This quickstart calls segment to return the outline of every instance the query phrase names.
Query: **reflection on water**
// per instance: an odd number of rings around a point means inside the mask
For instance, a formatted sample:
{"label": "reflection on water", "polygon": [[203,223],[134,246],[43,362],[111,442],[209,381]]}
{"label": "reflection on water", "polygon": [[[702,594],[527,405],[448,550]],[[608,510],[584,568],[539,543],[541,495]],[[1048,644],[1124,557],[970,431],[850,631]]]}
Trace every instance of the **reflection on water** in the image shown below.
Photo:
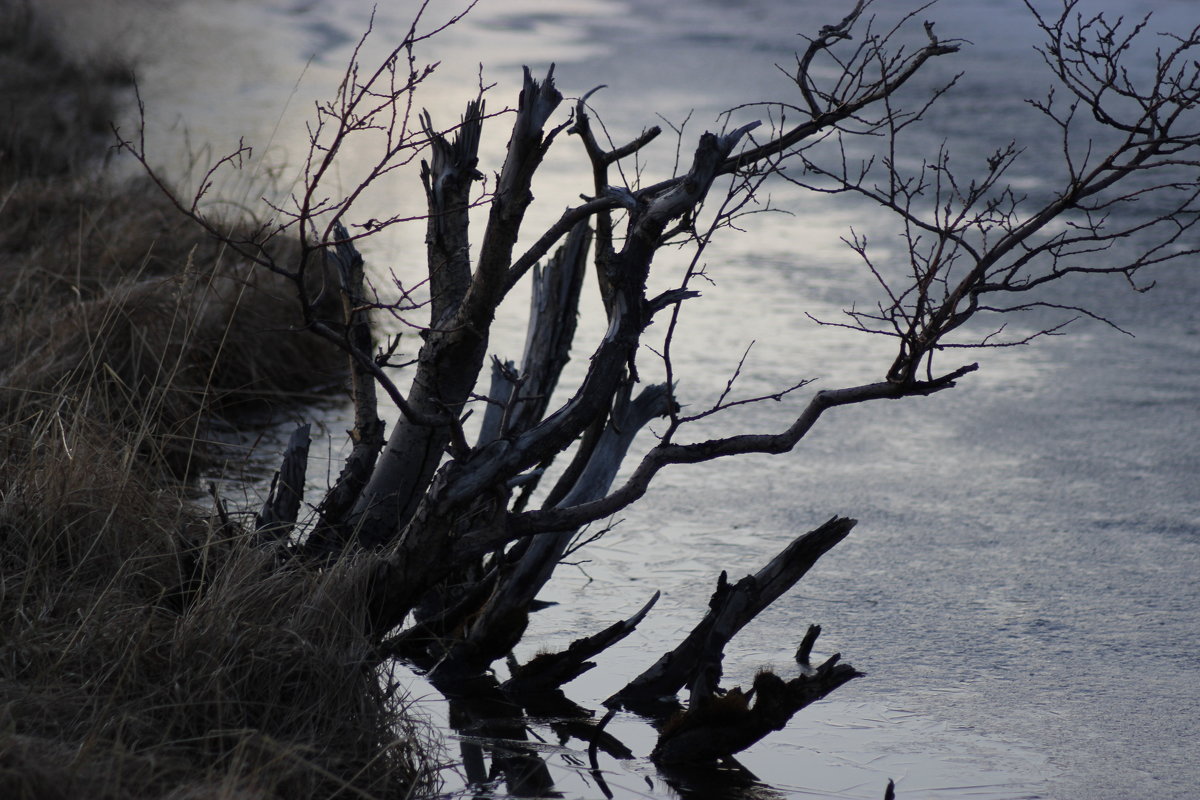
{"label": "reflection on water", "polygon": [[[592,709],[696,621],[720,569],[752,571],[789,538],[838,512],[862,520],[852,537],[826,557],[799,587],[734,641],[727,670],[730,682],[747,682],[759,666],[786,659],[810,621],[825,626],[823,644],[869,674],[797,717],[786,731],[746,753],[743,765],[765,781],[740,796],[877,798],[891,776],[901,797],[1056,798],[1187,797],[1200,777],[1190,748],[1200,719],[1197,570],[1200,566],[1200,376],[1200,277],[1190,263],[1163,270],[1160,289],[1142,297],[1091,284],[1074,290],[1138,334],[1132,339],[1094,325],[1038,347],[983,353],[983,369],[954,391],[909,402],[838,411],[791,456],[666,471],[656,489],[547,593],[560,604],[538,615],[521,659],[626,616],[658,588],[665,596],[642,628],[568,689],[572,699]],[[797,37],[841,15],[824,3],[577,0],[552,4],[493,0],[430,48],[442,65],[436,87],[421,99],[440,121],[455,119],[487,63],[497,103],[510,99],[522,62],[542,71],[554,59],[558,83],[570,97],[607,82],[593,103],[620,140],[665,117],[695,137],[726,107],[787,92],[773,62],[787,62]],[[143,89],[160,153],[178,153],[183,128],[219,153],[244,134],[279,170],[283,186],[300,155],[311,98],[328,94],[371,11],[370,0],[196,0],[166,4],[112,0],[84,5],[143,54]],[[875,231],[881,257],[895,245],[875,211],[838,200],[814,200],[780,187],[775,200],[797,216],[761,216],[708,254],[714,284],[693,307],[675,351],[684,394],[696,406],[712,401],[752,339],[742,392],[752,394],[814,376],[829,387],[878,378],[888,360],[888,343],[813,326],[807,315],[832,319],[849,304],[871,302],[873,286],[838,241],[849,227]],[[942,37],[960,36],[975,43],[912,87],[914,96],[966,71],[919,143],[933,147],[948,137],[964,166],[1012,138],[1031,148],[1013,177],[1029,192],[1044,191],[1058,170],[1041,156],[1045,140],[1020,99],[1043,91],[1047,80],[1031,50],[1029,21],[1017,0],[966,0],[930,10]],[[497,716],[461,737],[461,780],[481,795],[546,793],[548,778],[565,797],[599,797],[601,781],[622,797],[670,795],[672,782],[645,764],[602,755],[597,771],[579,740],[562,741],[555,722],[521,729],[507,755],[495,753]],[[574,140],[558,143],[538,186],[534,221],[552,219],[586,187]],[[783,428],[803,399],[715,417],[701,435]],[[423,232],[414,228],[375,244],[367,256],[380,267],[411,271]],[[1156,12],[1167,27],[1194,24],[1195,8],[1183,0],[1104,0],[1103,7]],[[606,729],[640,757],[652,747],[652,733],[642,721],[620,714]],[[395,2],[376,10],[376,47],[386,47],[406,24],[413,4]],[[524,327],[519,306],[493,341],[500,356],[516,356]],[[673,142],[649,154],[653,179],[673,163]],[[380,202],[421,204],[411,181]],[[429,712],[446,724],[460,712],[430,700]],[[496,136],[484,161],[499,165],[505,136]],[[584,317],[580,341],[595,340],[600,322]],[[1039,318],[1014,322],[1035,331]]]}

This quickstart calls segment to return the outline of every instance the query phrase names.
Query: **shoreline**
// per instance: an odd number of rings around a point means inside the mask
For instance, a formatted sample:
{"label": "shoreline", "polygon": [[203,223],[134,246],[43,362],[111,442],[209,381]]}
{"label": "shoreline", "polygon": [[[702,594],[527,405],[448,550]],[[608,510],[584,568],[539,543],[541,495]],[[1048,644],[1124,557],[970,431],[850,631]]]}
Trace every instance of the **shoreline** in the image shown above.
{"label": "shoreline", "polygon": [[429,794],[428,737],[410,720],[405,702],[386,693],[373,672],[359,668],[364,643],[319,570],[271,571],[271,554],[253,544],[254,516],[228,515],[219,499],[199,505],[194,497],[195,480],[220,467],[224,451],[212,439],[220,428],[248,430],[248,414],[267,420],[314,401],[314,374],[340,388],[346,359],[297,327],[292,292],[278,277],[250,268],[188,221],[147,178],[114,175],[106,151],[128,73],[107,55],[100,70],[60,54],[30,2],[0,0],[0,142],[0,507],[0,796],[17,798],[312,797],[352,790],[370,795]]}

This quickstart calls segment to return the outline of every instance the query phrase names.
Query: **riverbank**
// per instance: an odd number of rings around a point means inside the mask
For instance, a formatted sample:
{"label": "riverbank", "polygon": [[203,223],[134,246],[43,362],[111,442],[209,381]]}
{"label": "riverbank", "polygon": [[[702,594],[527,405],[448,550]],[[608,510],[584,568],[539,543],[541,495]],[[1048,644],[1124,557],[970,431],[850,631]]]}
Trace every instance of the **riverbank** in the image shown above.
{"label": "riverbank", "polygon": [[[898,796],[1115,800],[1131,797],[1192,798],[1199,778],[1192,749],[1200,707],[1194,627],[1200,602],[1199,451],[1180,444],[1199,440],[1200,274],[1184,263],[1154,271],[1160,287],[1145,295],[1084,281],[1069,299],[1110,316],[1136,339],[1081,320],[1068,336],[983,353],[984,367],[951,393],[826,417],[799,453],[786,457],[749,459],[732,468],[672,471],[570,570],[562,570],[543,599],[561,603],[537,614],[518,659],[563,646],[633,612],[656,589],[663,598],[638,630],[568,690],[572,700],[593,708],[638,673],[703,612],[717,574],[756,568],[798,532],[836,512],[861,519],[855,534],[826,557],[795,591],[740,634],[725,663],[730,682],[748,681],[811,623],[823,625],[822,645],[868,672],[741,758],[779,797],[879,798],[888,778],[896,778]],[[524,18],[514,10],[529,3],[484,4],[436,58],[472,72],[480,60],[515,78],[552,43],[563,92],[582,93],[601,79],[611,87],[594,96],[619,141],[664,116],[678,122],[695,103],[724,107],[760,96],[761,82],[742,66],[789,63],[796,33],[835,20],[815,1],[729,6],[576,0]],[[827,198],[793,199],[798,216],[756,215],[750,235],[729,237],[677,343],[676,362],[694,404],[717,397],[751,341],[756,341],[740,388],[751,394],[819,376],[818,389],[875,379],[890,361],[879,340],[810,324],[875,297],[868,272],[837,243],[852,225],[897,254],[871,211]],[[279,132],[305,133],[261,98],[289,98],[299,74],[328,91],[347,53],[322,44],[361,33],[371,0],[329,4],[224,0],[38,0],[37,6],[137,6],[141,25],[129,33],[171,53],[161,82],[137,49],[147,107],[178,142],[178,119],[218,154],[240,138],[294,161],[297,153]],[[1011,131],[1027,149],[1021,191],[1044,188],[1059,165],[1057,139],[1022,100],[1044,76],[1009,5],[968,0],[931,11],[938,34],[975,41],[947,63],[937,82],[963,71],[959,86],[931,109],[934,146],[946,137],[959,165],[983,167],[990,143]],[[598,797],[584,745],[559,746],[550,724],[539,724],[537,746],[565,796]],[[618,796],[678,796],[644,759],[600,762]],[[785,428],[796,409],[786,402],[744,407],[719,420],[724,434]],[[652,731],[642,720],[618,714],[606,729],[643,756],[653,745]],[[556,214],[591,184],[588,174],[539,187],[538,199]],[[1151,30],[1191,30],[1187,2],[1158,2]],[[461,113],[453,79],[431,95],[434,120],[453,121]],[[376,245],[368,264],[422,270],[404,249]],[[198,36],[192,17],[214,8],[226,36]],[[189,9],[185,24],[166,26],[145,5]],[[316,460],[334,448],[318,441],[310,474],[322,479],[341,464]],[[621,12],[588,22],[570,16],[580,6],[614,6]],[[421,706],[442,717],[449,748],[459,747],[445,707],[435,697]],[[399,7],[380,9],[378,39],[392,41],[407,29],[384,25]],[[503,358],[520,354],[523,325],[493,349]],[[286,616],[243,614],[235,625],[254,631]],[[4,600],[0,647],[6,654],[15,605]],[[321,420],[340,442],[352,419],[330,415]],[[1134,20],[1143,12],[1133,0],[1104,0]],[[564,136],[549,155],[576,154],[578,146]],[[253,68],[235,68],[230,52],[254,59]],[[592,53],[582,62],[559,59],[563,51]],[[688,133],[693,140],[709,117],[697,115]],[[603,332],[582,328],[579,341],[594,342]],[[206,64],[188,59],[191,50],[206,51]],[[395,193],[419,204],[421,191]],[[34,597],[19,613],[38,612]]]}
{"label": "riverbank", "polygon": [[316,398],[312,381],[337,387],[344,360],[298,330],[288,287],[250,269],[182,217],[147,179],[117,178],[109,162],[113,111],[131,98],[131,77],[119,60],[81,64],[64,55],[30,3],[0,0],[0,471],[0,796],[16,798],[301,797],[365,792],[380,797],[407,793],[427,778],[420,733],[406,721],[405,707],[362,665],[365,643],[350,623],[354,603],[328,590],[319,573],[274,569],[269,553],[243,546],[246,522],[196,507],[196,475],[210,473],[232,452],[220,442],[223,431],[244,431],[248,419],[270,420]]}

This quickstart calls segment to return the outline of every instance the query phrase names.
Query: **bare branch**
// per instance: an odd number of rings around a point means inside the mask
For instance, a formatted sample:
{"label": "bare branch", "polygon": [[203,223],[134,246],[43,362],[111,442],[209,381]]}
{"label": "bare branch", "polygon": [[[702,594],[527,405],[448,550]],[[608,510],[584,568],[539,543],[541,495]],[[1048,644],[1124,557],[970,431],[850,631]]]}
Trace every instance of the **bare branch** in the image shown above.
{"label": "bare branch", "polygon": [[817,392],[805,410],[787,430],[777,434],[748,434],[690,444],[662,444],[650,450],[624,485],[602,499],[567,508],[524,512],[513,517],[509,524],[510,534],[525,534],[580,526],[615,514],[643,496],[655,474],[669,464],[698,463],[724,457],[752,453],[784,453],[794,448],[827,409],[870,401],[931,394],[954,386],[957,379],[978,369],[978,364],[970,364],[931,381],[915,381],[907,385],[888,382]]}

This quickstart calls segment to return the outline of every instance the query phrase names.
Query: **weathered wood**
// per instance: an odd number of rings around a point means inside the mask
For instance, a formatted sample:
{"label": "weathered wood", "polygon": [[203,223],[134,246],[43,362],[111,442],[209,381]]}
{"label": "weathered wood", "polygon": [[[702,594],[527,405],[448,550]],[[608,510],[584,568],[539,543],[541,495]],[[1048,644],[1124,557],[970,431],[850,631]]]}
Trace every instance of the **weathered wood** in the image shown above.
{"label": "weathered wood", "polygon": [[401,526],[415,511],[452,437],[452,419],[456,419],[475,384],[486,352],[487,330],[464,327],[454,321],[472,284],[469,230],[472,183],[483,176],[477,169],[479,144],[484,114],[483,101],[470,101],[455,136],[449,140],[434,130],[428,114],[421,119],[430,142],[431,160],[422,164],[421,178],[425,188],[429,216],[426,239],[431,301],[431,327],[423,332],[424,342],[407,402],[419,413],[446,419],[442,425],[418,424],[404,417],[397,422],[366,484],[356,501],[347,521],[362,545],[375,548],[393,539]]}
{"label": "weathered wood", "polygon": [[656,763],[667,765],[711,762],[743,751],[773,731],[781,730],[799,710],[820,699],[861,674],[849,665],[838,663],[839,657],[836,653],[809,675],[802,675],[787,681],[770,672],[762,672],[755,677],[752,689],[744,694],[738,687],[722,695],[712,695],[693,705],[663,726],[659,740],[651,756]]}
{"label": "weathered wood", "polygon": [[[523,551],[520,559],[504,570],[498,588],[472,622],[461,647],[455,651],[455,657],[471,662],[492,661],[508,652],[518,641],[527,624],[530,605],[549,579],[577,531],[567,530],[534,537]],[[669,394],[664,384],[645,387],[633,401],[626,386],[612,412],[612,416],[576,484],[562,502],[573,504],[601,496],[607,492],[637,432],[652,419],[666,413]]]}
{"label": "weathered wood", "polygon": [[[384,424],[378,415],[376,378],[356,358],[351,358],[350,392],[354,413],[354,426],[350,433],[353,446],[335,483],[326,494],[318,508],[319,519],[305,548],[308,553],[331,555],[339,551],[350,535],[344,528],[344,518],[368,481],[384,442]],[[339,277],[345,335],[351,348],[361,353],[372,354],[375,348],[369,313],[364,306],[366,280],[364,261],[345,227],[340,222],[333,228],[338,244],[328,255]]]}
{"label": "weathered wood", "polygon": [[656,591],[650,600],[633,616],[615,623],[597,634],[576,640],[564,651],[538,655],[532,660],[514,670],[512,676],[500,686],[506,691],[519,694],[556,689],[596,665],[588,660],[626,637],[635,630],[660,597],[660,593]]}
{"label": "weathered wood", "polygon": [[[542,269],[536,269],[532,284],[530,313],[520,374],[513,363],[493,358],[489,396],[476,446],[476,450],[520,433],[541,421],[569,355],[575,331],[577,310],[591,234],[586,225],[580,224]],[[476,595],[467,581],[456,575],[432,591],[432,596],[423,600],[423,605],[461,607],[460,595]],[[523,475],[523,497],[528,497],[540,479],[541,469]],[[475,565],[463,565],[468,570],[475,569]],[[478,602],[471,612],[479,612]]]}
{"label": "weathered wood", "polygon": [[[475,387],[485,359],[490,326],[505,292],[512,251],[532,195],[530,189],[534,174],[558,128],[545,135],[543,128],[562,98],[554,86],[552,69],[540,83],[527,71],[505,163],[498,179],[474,272],[463,288],[471,252],[468,234],[469,195],[465,187],[476,177],[477,152],[452,153],[463,183],[449,181],[445,170],[439,178],[431,168],[425,181],[430,210],[429,263],[432,295],[434,299],[433,326],[426,332],[408,402],[423,413],[444,415],[452,421],[440,426],[416,425],[404,419],[395,428],[367,486],[355,506],[354,513],[361,543],[375,547],[409,534],[408,524],[418,512],[455,431],[455,423]],[[454,146],[477,145],[483,115],[481,101],[470,106]],[[449,283],[445,294],[436,285],[444,269]],[[462,194],[447,195],[451,187]],[[500,479],[506,481],[522,469]]]}
{"label": "weathered wood", "polygon": [[[588,456],[586,464],[565,496],[558,503],[566,505],[574,505],[605,494],[611,486],[627,452],[638,432],[653,419],[668,414],[669,393],[665,384],[646,386],[634,400],[630,401],[629,394],[631,387],[626,385],[618,397],[607,423]],[[535,592],[543,585],[574,534],[574,530],[532,537],[529,551],[522,556],[519,567],[511,580],[523,583]],[[531,581],[539,583],[536,587],[531,586]]]}
{"label": "weathered wood", "polygon": [[568,363],[576,329],[579,301],[592,235],[591,230],[584,222],[572,230],[564,244],[543,268],[535,267],[531,292],[531,309],[524,350],[521,361],[520,402],[514,406],[506,429],[515,433],[523,433],[543,419],[564,367]]}
{"label": "weathered wood", "polygon": [[609,263],[610,279],[614,292],[608,331],[591,358],[589,370],[574,396],[553,414],[511,442],[478,454],[447,487],[439,502],[450,506],[475,497],[488,487],[536,465],[552,455],[566,449],[608,407],[621,383],[637,373],[632,369],[642,331],[651,321],[644,294],[651,264],[660,245],[660,238],[667,224],[703,201],[721,162],[754,124],[741,127],[726,135],[703,134],[687,178],[631,213],[629,231],[622,249]]}
{"label": "weathered wood", "polygon": [[471,280],[469,229],[470,191],[473,183],[484,176],[478,170],[478,153],[486,105],[481,98],[469,102],[455,135],[450,140],[435,130],[428,112],[423,113],[421,120],[424,133],[429,139],[430,161],[421,163],[421,179],[425,190],[429,212],[426,239],[430,286],[431,319],[434,329],[445,328],[469,289]]}
{"label": "weathered wood", "polygon": [[476,447],[481,447],[501,438],[502,433],[514,393],[519,389],[516,378],[516,365],[511,361],[502,362],[497,358],[493,358],[490,384],[487,403],[476,442]]}
{"label": "weathered wood", "polygon": [[[495,499],[511,478],[566,449],[610,407],[621,384],[634,376],[633,365],[641,333],[651,320],[646,308],[645,285],[666,224],[704,200],[718,166],[752,126],[743,126],[728,135],[703,135],[687,179],[631,214],[628,237],[610,265],[615,293],[607,332],[591,358],[589,369],[576,393],[559,410],[513,440],[502,439],[474,452],[461,462],[450,464],[417,500],[411,515],[406,508],[393,518],[403,529],[374,573],[372,594],[377,624],[397,623],[423,593],[453,567],[428,568],[430,564],[486,553],[517,538],[506,512]],[[383,481],[385,460],[424,451],[397,447],[395,433],[370,482]],[[434,369],[445,355],[422,351],[420,369]],[[418,375],[413,394],[427,390]],[[370,485],[359,505],[373,498]],[[397,491],[397,484],[384,482],[388,491]],[[373,514],[386,514],[387,508],[380,505]],[[446,537],[449,530],[458,530],[449,542]],[[470,361],[475,354],[466,352],[461,357]],[[567,530],[578,526],[565,526],[553,530]]]}
{"label": "weathered wood", "polygon": [[502,437],[522,433],[542,420],[569,356],[575,333],[579,300],[592,233],[585,223],[580,223],[543,268],[535,266],[531,289],[531,305],[519,377],[513,363],[494,360],[488,403],[477,444],[482,446]]}
{"label": "weathered wood", "polygon": [[719,682],[724,647],[737,632],[797,582],[821,557],[850,533],[857,521],[847,518],[834,517],[818,528],[797,538],[758,572],[730,586],[723,572],[717,589],[710,601],[710,610],[703,619],[675,649],[663,654],[657,662],[605,702],[609,707],[622,707],[653,714],[665,698],[673,699],[680,689],[691,684],[695,701],[713,694]]}
{"label": "weathered wood", "polygon": [[289,437],[280,468],[275,474],[268,497],[256,518],[256,533],[267,540],[283,540],[290,534],[296,523],[304,492],[309,448],[311,440],[309,423],[297,427]]}
{"label": "weathered wood", "polygon": [[490,321],[508,288],[506,278],[512,262],[512,252],[519,235],[526,211],[533,198],[531,189],[534,176],[553,140],[566,124],[547,131],[543,129],[562,100],[562,94],[556,89],[552,65],[542,81],[534,79],[529,69],[523,67],[523,85],[503,167],[498,177],[480,250],[478,265],[468,295],[464,300],[459,320],[463,324],[480,325]]}

